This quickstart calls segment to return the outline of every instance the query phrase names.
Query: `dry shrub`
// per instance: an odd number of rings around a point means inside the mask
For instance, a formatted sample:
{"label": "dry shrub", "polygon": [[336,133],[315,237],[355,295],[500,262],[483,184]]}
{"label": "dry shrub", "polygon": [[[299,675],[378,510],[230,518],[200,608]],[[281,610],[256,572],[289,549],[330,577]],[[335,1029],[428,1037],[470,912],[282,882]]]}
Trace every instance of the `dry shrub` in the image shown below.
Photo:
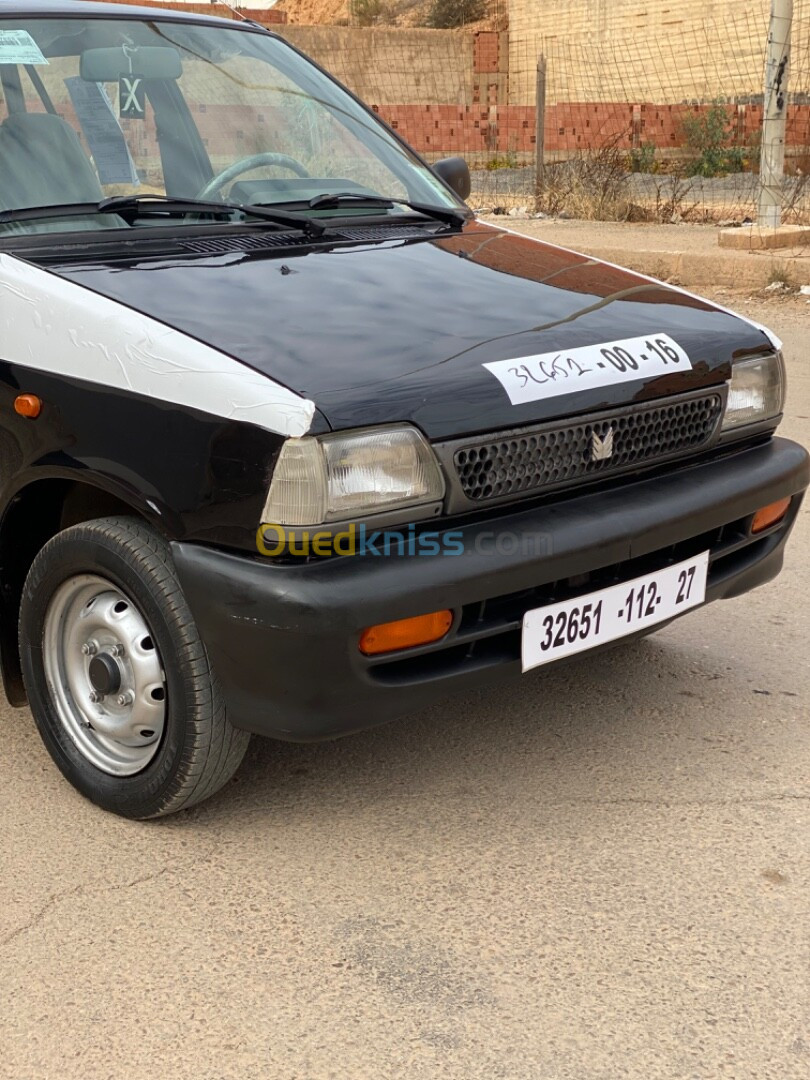
{"label": "dry shrub", "polygon": [[586,220],[626,220],[629,206],[627,162],[627,152],[620,147],[624,136],[618,135],[597,149],[581,153],[563,162],[546,165],[542,184],[538,186],[536,198],[538,211],[554,215],[564,212],[574,217]]}
{"label": "dry shrub", "polygon": [[649,207],[653,220],[663,224],[679,220],[692,220],[697,210],[696,200],[688,201],[694,183],[685,176],[683,170],[673,167],[666,176],[656,177],[654,184],[654,203]]}
{"label": "dry shrub", "polygon": [[369,27],[378,22],[382,13],[383,5],[382,0],[352,0],[351,11],[355,24],[361,27]]}
{"label": "dry shrub", "polygon": [[469,23],[483,19],[487,13],[487,5],[486,0],[432,0],[427,19],[427,26],[438,29],[449,29],[460,28]]}
{"label": "dry shrub", "polygon": [[585,220],[599,220],[667,223],[691,218],[696,204],[688,202],[693,183],[678,169],[672,169],[666,174],[650,176],[652,186],[648,195],[633,197],[628,170],[633,165],[625,147],[628,133],[619,133],[597,148],[582,152],[566,161],[545,166],[543,182],[536,194],[536,206],[539,211],[553,215],[562,213]]}
{"label": "dry shrub", "polygon": [[783,187],[782,217],[785,224],[805,224],[808,219],[808,201],[810,197],[810,175],[797,169],[794,174],[785,177]]}

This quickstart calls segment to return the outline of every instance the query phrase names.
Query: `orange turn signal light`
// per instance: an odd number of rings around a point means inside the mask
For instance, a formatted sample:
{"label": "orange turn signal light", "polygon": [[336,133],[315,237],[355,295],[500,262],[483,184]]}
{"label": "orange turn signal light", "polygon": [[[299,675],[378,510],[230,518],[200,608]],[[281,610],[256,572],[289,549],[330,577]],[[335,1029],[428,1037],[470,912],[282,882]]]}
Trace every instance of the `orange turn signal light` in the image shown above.
{"label": "orange turn signal light", "polygon": [[14,404],[14,408],[17,413],[24,417],[33,419],[39,416],[42,409],[42,400],[37,396],[33,394],[20,394],[15,399]]}
{"label": "orange turn signal light", "polygon": [[360,636],[359,650],[366,655],[374,655],[431,643],[440,640],[449,630],[453,622],[453,612],[449,610],[442,610],[433,613],[376,625],[366,628]]}
{"label": "orange turn signal light", "polygon": [[751,528],[751,533],[758,533],[778,523],[786,515],[791,503],[791,498],[784,498],[765,507],[756,512],[754,516]]}

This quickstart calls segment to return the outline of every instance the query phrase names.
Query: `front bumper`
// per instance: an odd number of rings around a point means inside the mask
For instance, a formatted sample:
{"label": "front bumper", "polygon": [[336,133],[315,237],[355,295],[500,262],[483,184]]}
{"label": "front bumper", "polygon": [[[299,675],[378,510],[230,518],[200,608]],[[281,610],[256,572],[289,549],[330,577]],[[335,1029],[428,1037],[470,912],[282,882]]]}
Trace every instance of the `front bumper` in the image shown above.
{"label": "front bumper", "polygon": [[[801,446],[778,437],[768,443],[662,475],[473,523],[453,532],[463,535],[464,553],[455,555],[359,555],[289,566],[177,541],[172,546],[178,575],[224,691],[230,719],[238,727],[278,738],[301,741],[331,737],[378,724],[415,710],[452,691],[482,686],[498,675],[520,675],[521,618],[526,610],[624,581],[710,548],[707,601],[739,595],[777,576],[782,564],[784,547],[810,478],[810,458]],[[361,630],[370,625],[441,609],[452,608],[458,613],[450,634],[438,644],[373,658],[364,657],[356,647]],[[750,518],[761,506],[794,495],[788,515],[777,527],[756,537],[750,534]]]}

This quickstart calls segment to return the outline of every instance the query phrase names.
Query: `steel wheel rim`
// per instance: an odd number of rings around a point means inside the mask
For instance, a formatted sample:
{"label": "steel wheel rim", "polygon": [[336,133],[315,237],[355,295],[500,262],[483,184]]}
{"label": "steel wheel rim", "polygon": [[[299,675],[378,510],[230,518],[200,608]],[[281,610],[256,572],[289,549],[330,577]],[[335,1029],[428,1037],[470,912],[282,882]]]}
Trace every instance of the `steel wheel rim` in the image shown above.
{"label": "steel wheel rim", "polygon": [[165,728],[167,701],[166,675],[149,624],[128,595],[105,578],[85,573],[68,579],[55,592],[46,610],[43,635],[43,656],[45,676],[59,723],[86,760],[106,774],[127,777],[145,769],[158,751]]}

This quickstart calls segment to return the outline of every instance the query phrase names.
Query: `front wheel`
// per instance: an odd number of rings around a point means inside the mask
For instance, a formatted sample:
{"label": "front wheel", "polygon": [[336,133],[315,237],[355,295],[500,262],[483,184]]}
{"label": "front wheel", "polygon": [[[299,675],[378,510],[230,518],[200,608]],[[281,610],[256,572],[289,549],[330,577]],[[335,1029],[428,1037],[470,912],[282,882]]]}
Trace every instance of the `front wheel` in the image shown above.
{"label": "front wheel", "polygon": [[157,817],[191,806],[214,794],[236,771],[248,746],[249,734],[234,729],[228,721],[216,678],[175,574],[169,547],[160,535],[136,518],[111,517],[73,526],[51,539],[36,556],[25,583],[20,610],[19,641],[24,681],[34,719],[48,751],[67,779],[84,795],[107,810],[135,819]]}

